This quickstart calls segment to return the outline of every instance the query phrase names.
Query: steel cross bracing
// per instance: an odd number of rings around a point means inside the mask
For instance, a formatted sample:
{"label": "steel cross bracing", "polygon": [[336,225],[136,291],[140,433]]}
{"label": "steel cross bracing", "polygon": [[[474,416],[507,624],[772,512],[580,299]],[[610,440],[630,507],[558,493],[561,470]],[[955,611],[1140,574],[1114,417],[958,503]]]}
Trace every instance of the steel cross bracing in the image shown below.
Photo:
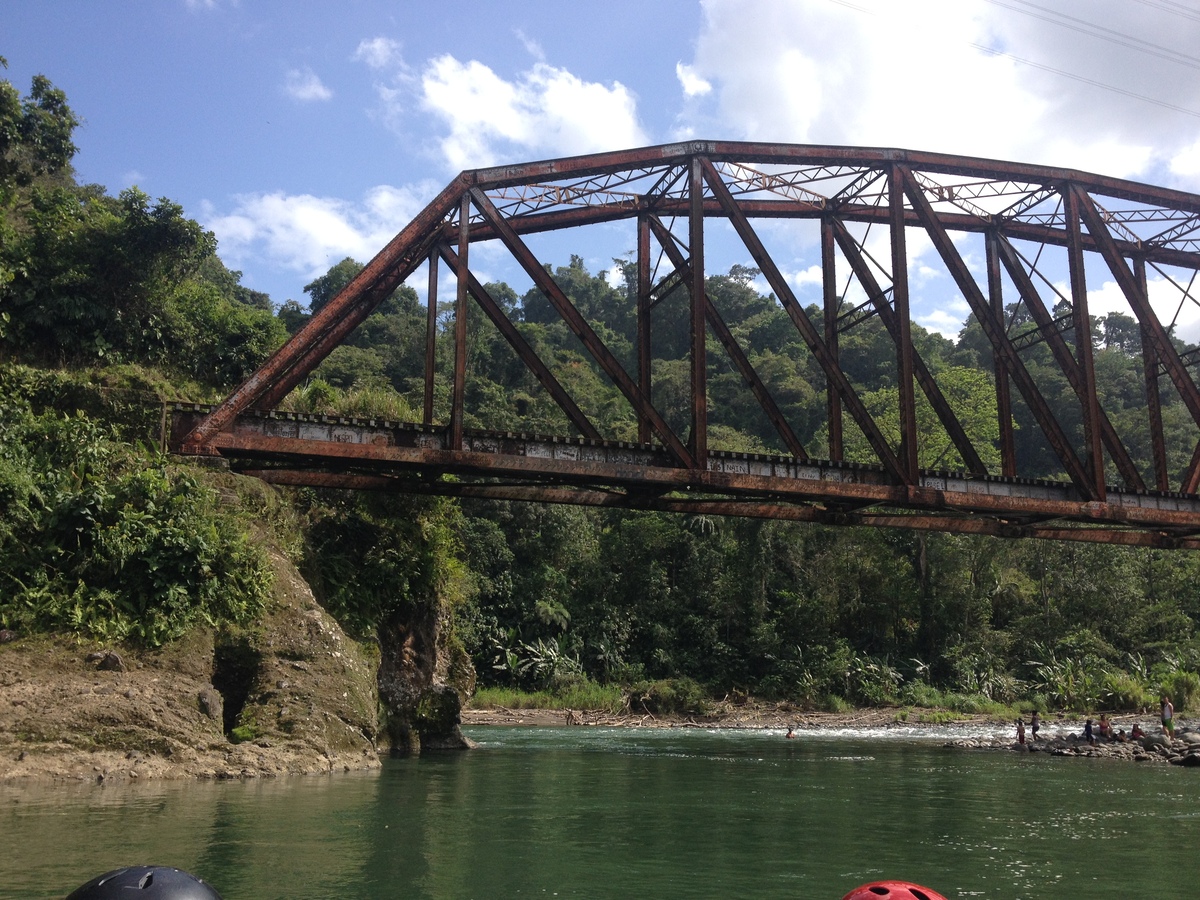
{"label": "steel cross bracing", "polygon": [[[1168,547],[1200,547],[1200,395],[1192,367],[1197,355],[1174,333],[1200,265],[1200,196],[1071,170],[891,149],[696,141],[463,172],[379,253],[348,286],[224,402],[213,408],[179,407],[172,414],[169,445],[179,453],[225,457],[232,466],[278,483],[515,499]],[[273,411],[393,290],[424,266],[429,274],[423,421],[395,423],[296,416]],[[705,253],[711,221],[723,220],[793,326],[796,353],[825,397],[824,422],[797,422],[795,410],[774,394],[771,375],[756,370],[754,347],[727,320],[706,282]],[[571,391],[557,359],[544,357],[471,271],[470,247],[499,241],[574,336],[584,355],[626,402],[639,439],[626,443],[604,434]],[[989,354],[997,418],[993,437],[979,430],[911,340],[912,308],[923,290],[909,278],[907,249],[918,238],[933,248],[946,289],[964,299]],[[637,312],[636,360],[623,360],[558,283],[527,241],[542,232],[574,230],[584,251],[588,224],[628,222]],[[562,435],[483,431],[465,428],[467,309],[475,304],[562,413]],[[1145,411],[1107,409],[1097,391],[1090,296],[1103,285],[1115,285],[1138,336]],[[779,455],[733,453],[710,442],[708,369],[735,372],[773,432]],[[687,414],[667,416],[653,382],[650,335],[668,297],[688,317],[690,392]],[[878,328],[893,348],[897,406],[884,421],[840,348],[855,329]],[[802,303],[780,264],[819,246],[823,299]],[[930,469],[923,461],[917,407],[930,410],[962,470]],[[459,285],[450,324],[436,312],[439,264]],[[1035,442],[1050,470],[1019,472],[1019,449]],[[433,346],[441,327],[453,345],[453,371],[439,371]],[[813,235],[806,250],[797,230],[764,227],[764,220],[793,220]],[[450,409],[435,410],[436,381],[449,386]],[[851,434],[860,435],[856,463],[845,459]]]}

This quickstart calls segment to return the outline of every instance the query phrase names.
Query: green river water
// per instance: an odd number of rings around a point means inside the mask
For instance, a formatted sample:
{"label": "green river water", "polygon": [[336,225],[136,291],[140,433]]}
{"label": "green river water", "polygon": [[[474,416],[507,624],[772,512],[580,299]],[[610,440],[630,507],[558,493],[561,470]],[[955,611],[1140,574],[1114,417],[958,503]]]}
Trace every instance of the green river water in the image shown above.
{"label": "green river water", "polygon": [[86,879],[119,865],[145,862],[177,866],[207,878],[227,900],[330,898],[674,898],[793,897],[838,899],[857,884],[887,878],[915,880],[952,898],[1190,897],[1200,866],[1200,772],[1168,766],[942,749],[939,738],[918,739],[901,731],[809,733],[787,742],[781,732],[573,728],[533,729],[475,727],[466,731],[483,746],[476,752],[387,761],[381,772],[240,782],[0,787],[0,898],[61,898]]}

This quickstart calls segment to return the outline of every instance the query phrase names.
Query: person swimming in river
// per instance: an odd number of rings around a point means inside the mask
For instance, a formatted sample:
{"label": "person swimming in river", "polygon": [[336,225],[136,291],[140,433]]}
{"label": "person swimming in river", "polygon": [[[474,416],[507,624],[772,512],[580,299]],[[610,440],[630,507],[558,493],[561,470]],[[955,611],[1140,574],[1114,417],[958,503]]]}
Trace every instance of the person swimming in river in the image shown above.
{"label": "person swimming in river", "polygon": [[784,738],[791,739],[795,739],[796,736],[794,732],[794,728],[790,725]]}

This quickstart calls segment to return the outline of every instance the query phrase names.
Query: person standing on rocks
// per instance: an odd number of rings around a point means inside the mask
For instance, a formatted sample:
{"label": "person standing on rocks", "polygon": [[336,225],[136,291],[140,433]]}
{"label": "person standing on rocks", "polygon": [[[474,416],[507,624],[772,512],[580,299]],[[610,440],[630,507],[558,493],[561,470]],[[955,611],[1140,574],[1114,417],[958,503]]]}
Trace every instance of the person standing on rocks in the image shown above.
{"label": "person standing on rocks", "polygon": [[1161,698],[1161,714],[1162,732],[1170,740],[1174,740],[1173,705],[1167,695],[1163,694]]}
{"label": "person standing on rocks", "polygon": [[1038,710],[1035,708],[1032,712],[1030,725],[1031,737],[1032,741],[1036,741],[1038,737],[1038,733],[1040,726],[1040,719]]}

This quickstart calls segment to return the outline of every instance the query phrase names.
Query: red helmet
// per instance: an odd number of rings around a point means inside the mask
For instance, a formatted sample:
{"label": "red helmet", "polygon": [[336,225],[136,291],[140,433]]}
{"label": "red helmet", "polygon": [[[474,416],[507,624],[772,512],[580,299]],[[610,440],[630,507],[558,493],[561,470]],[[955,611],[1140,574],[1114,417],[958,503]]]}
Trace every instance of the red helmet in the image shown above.
{"label": "red helmet", "polygon": [[947,900],[943,895],[927,888],[909,882],[897,881],[878,881],[863,885],[851,891],[844,896],[843,900]]}

